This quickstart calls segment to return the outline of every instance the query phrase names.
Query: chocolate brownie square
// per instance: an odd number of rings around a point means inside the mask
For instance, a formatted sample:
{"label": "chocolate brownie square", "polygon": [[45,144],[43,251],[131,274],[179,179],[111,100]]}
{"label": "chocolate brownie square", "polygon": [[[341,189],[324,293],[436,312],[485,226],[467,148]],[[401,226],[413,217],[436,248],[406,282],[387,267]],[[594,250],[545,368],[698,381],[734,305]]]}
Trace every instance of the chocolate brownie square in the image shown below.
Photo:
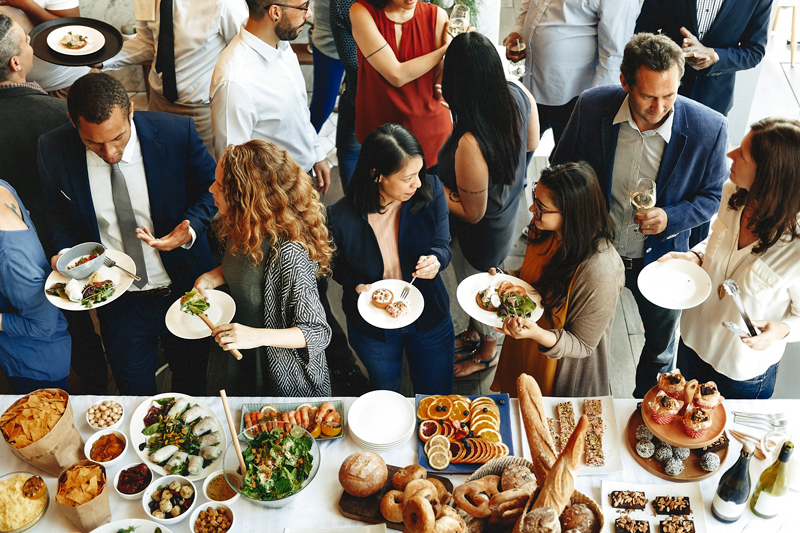
{"label": "chocolate brownie square", "polygon": [[629,509],[644,510],[647,502],[648,502],[644,492],[638,491],[629,491],[613,491],[609,494],[612,508],[625,509]]}
{"label": "chocolate brownie square", "polygon": [[617,518],[615,521],[615,533],[650,533],[649,521],[643,520],[634,520],[628,515]]}
{"label": "chocolate brownie square", "polygon": [[660,522],[661,533],[695,533],[695,527],[693,521],[682,516],[670,516],[666,519]]}
{"label": "chocolate brownie square", "polygon": [[667,515],[687,515],[692,513],[689,498],[682,496],[660,496],[653,499],[652,506],[656,514]]}

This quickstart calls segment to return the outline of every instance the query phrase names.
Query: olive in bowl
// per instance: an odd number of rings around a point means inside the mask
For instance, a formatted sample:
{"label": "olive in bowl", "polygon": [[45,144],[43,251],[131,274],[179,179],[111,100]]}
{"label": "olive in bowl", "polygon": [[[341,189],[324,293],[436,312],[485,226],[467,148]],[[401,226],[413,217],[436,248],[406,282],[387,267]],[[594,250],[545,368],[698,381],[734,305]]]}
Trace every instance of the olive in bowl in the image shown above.
{"label": "olive in bowl", "polygon": [[196,487],[192,482],[183,476],[175,475],[170,475],[154,480],[141,497],[144,510],[152,520],[167,526],[181,521],[187,517],[195,507],[197,500]]}

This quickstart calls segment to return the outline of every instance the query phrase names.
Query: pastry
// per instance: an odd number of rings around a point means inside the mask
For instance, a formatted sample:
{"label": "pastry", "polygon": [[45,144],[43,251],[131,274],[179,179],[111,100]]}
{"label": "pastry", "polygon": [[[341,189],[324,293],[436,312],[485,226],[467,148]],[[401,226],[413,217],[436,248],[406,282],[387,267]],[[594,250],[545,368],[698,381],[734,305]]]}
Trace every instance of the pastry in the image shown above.
{"label": "pastry", "polygon": [[689,498],[684,496],[658,496],[653,499],[651,503],[656,514],[667,515],[685,515],[692,514]]}
{"label": "pastry", "polygon": [[686,448],[674,447],[672,449],[674,457],[682,461],[687,459],[690,454],[690,450]]}
{"label": "pastry", "polygon": [[647,499],[644,492],[640,491],[624,491],[612,491],[609,496],[612,508],[622,509],[641,510],[645,509]]}
{"label": "pastry", "polygon": [[615,533],[650,533],[649,521],[643,520],[634,520],[628,515],[617,518],[615,521]]}
{"label": "pastry", "polygon": [[644,458],[648,458],[652,457],[655,451],[655,445],[651,441],[647,440],[639,440],[636,446],[636,451],[639,456]]}
{"label": "pastry", "polygon": [[704,436],[713,423],[710,412],[700,407],[692,406],[687,407],[687,408],[683,418],[684,430],[687,435],[691,438],[700,438]]}
{"label": "pastry", "polygon": [[404,503],[403,510],[403,522],[410,533],[433,533],[435,518],[434,512],[430,502],[421,495],[416,495]]}
{"label": "pastry", "polygon": [[398,300],[391,303],[384,308],[388,314],[394,318],[398,318],[407,315],[409,312],[409,308],[407,304],[402,300]]}
{"label": "pastry", "polygon": [[532,483],[535,489],[537,480],[529,468],[523,465],[510,465],[504,469],[501,478],[501,487],[503,491],[507,491],[525,486]]}
{"label": "pastry", "polygon": [[682,461],[676,458],[672,458],[667,461],[664,466],[664,472],[668,475],[672,476],[676,476],[683,472],[685,467]]}
{"label": "pastry", "polygon": [[383,517],[391,522],[399,523],[403,521],[403,493],[399,490],[391,490],[385,494],[380,503],[380,509]]}
{"label": "pastry", "polygon": [[652,441],[654,436],[647,426],[642,424],[637,427],[636,432],[636,437],[639,441],[643,440]]}
{"label": "pastry", "polygon": [[716,383],[712,381],[709,381],[698,386],[695,392],[693,401],[696,406],[701,407],[708,410],[712,410],[724,400],[724,398],[719,392]]}
{"label": "pastry", "polygon": [[717,452],[729,446],[730,442],[726,432],[723,431],[719,438],[710,444],[706,446],[694,450],[698,455],[702,456],[709,452]]}
{"label": "pastry", "polygon": [[673,419],[678,413],[684,404],[682,400],[676,399],[668,395],[665,391],[660,391],[650,403],[651,415],[654,422],[660,425],[666,425],[671,423]]}
{"label": "pastry", "polygon": [[393,293],[387,289],[376,289],[371,296],[371,300],[374,305],[379,308],[384,309],[393,301],[394,297]]}
{"label": "pastry", "polygon": [[555,447],[547,426],[546,417],[541,391],[535,379],[526,374],[521,374],[517,380],[517,385],[520,413],[531,452],[533,465],[533,471],[536,477],[540,487],[556,460]]}
{"label": "pastry", "polygon": [[542,488],[532,507],[534,509],[545,507],[552,507],[560,515],[567,506],[574,491],[574,477],[581,463],[584,449],[585,435],[588,428],[588,417],[584,414],[580,419],[566,446],[561,453],[543,483]]}
{"label": "pastry", "polygon": [[683,397],[683,393],[686,383],[684,378],[677,369],[672,372],[660,374],[658,380],[658,388],[670,396],[676,399],[680,399]]}
{"label": "pastry", "polygon": [[672,448],[669,444],[663,442],[656,445],[654,454],[653,458],[661,462],[665,462],[673,457]]}
{"label": "pastry", "polygon": [[558,513],[553,509],[549,507],[542,507],[534,510],[523,515],[522,519],[517,522],[512,533],[561,533],[561,527]]}
{"label": "pastry", "polygon": [[575,504],[566,508],[560,517],[562,531],[574,530],[583,533],[591,533],[600,528],[597,519],[592,510],[583,504]]}
{"label": "pastry", "polygon": [[425,479],[427,475],[426,469],[417,464],[413,464],[399,470],[392,476],[392,485],[394,489],[401,491],[405,490],[406,486],[412,481],[416,479]]}
{"label": "pastry", "polygon": [[707,452],[701,457],[700,464],[702,469],[708,472],[715,472],[720,466],[721,462],[719,456],[715,453],[711,452]]}
{"label": "pastry", "polygon": [[694,522],[682,516],[671,516],[660,522],[661,529],[661,533],[695,533]]}
{"label": "pastry", "polygon": [[478,518],[484,518],[491,515],[490,500],[500,492],[498,488],[500,481],[500,477],[495,475],[490,475],[479,479],[462,484],[454,490],[453,498],[457,506],[469,514]]}
{"label": "pastry", "polygon": [[388,469],[383,459],[377,454],[370,452],[356,452],[345,459],[340,468],[339,475],[340,484],[347,493],[357,497],[364,497],[369,496],[377,492],[382,488],[388,477]]}

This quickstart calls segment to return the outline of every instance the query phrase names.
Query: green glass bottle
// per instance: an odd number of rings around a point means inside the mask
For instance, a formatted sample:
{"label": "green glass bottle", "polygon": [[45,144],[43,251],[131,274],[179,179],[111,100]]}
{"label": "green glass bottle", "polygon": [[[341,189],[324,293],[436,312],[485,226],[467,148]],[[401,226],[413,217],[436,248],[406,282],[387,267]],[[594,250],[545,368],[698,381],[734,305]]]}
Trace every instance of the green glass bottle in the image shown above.
{"label": "green glass bottle", "polygon": [[769,519],[777,515],[781,510],[782,501],[788,490],[789,483],[788,472],[788,463],[794,448],[793,442],[787,441],[782,447],[778,460],[764,471],[761,476],[751,499],[751,510],[759,517]]}

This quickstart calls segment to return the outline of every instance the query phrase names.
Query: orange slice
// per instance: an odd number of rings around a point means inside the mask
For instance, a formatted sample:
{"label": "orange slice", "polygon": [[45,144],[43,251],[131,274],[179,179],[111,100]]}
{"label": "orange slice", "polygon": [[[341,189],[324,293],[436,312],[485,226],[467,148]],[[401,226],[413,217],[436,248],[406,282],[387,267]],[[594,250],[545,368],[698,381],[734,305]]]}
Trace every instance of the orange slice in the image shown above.
{"label": "orange slice", "polygon": [[474,424],[470,428],[473,432],[474,435],[478,435],[483,430],[489,429],[497,431],[497,427],[494,423],[484,420]]}
{"label": "orange slice", "polygon": [[321,431],[321,424],[313,423],[313,426],[310,432],[310,435],[315,439],[320,437]]}
{"label": "orange slice", "polygon": [[500,426],[500,421],[496,416],[482,413],[472,418],[469,424],[473,429],[478,424],[482,422],[487,422],[497,430]]}
{"label": "orange slice", "polygon": [[439,420],[449,418],[453,409],[453,403],[449,398],[440,396],[433,402],[429,406],[427,412],[429,418]]}
{"label": "orange slice", "polygon": [[422,442],[426,442],[435,436],[441,434],[441,426],[438,422],[430,420],[426,420],[421,423],[419,429],[419,437]]}
{"label": "orange slice", "polygon": [[417,413],[417,417],[422,420],[426,420],[430,419],[427,413],[428,408],[437,398],[437,396],[428,396],[421,399],[419,403]]}
{"label": "orange slice", "polygon": [[341,424],[321,424],[321,431],[323,435],[332,437],[337,435],[341,432],[342,428]]}
{"label": "orange slice", "polygon": [[476,435],[479,435],[484,442],[498,443],[502,442],[502,438],[500,434],[496,429],[490,428],[485,428],[476,433]]}

